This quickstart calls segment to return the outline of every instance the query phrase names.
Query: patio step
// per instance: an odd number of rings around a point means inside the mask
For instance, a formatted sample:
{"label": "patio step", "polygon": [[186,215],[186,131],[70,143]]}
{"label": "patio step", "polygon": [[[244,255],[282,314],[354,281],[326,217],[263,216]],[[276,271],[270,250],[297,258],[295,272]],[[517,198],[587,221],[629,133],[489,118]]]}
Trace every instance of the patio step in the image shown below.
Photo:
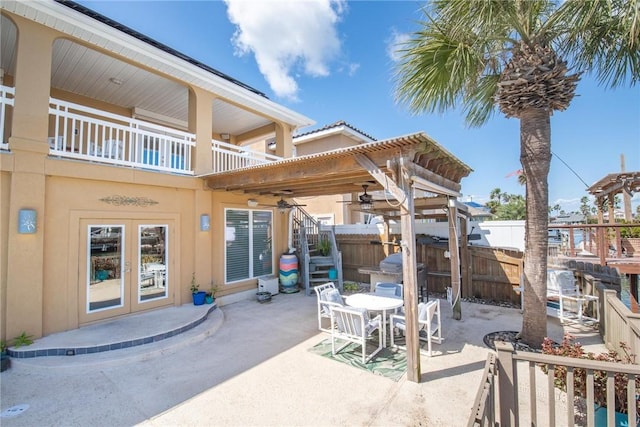
{"label": "patio step", "polygon": [[[8,354],[12,359],[25,360],[47,356],[72,356],[108,352],[119,350],[124,353],[128,350],[140,346],[157,344],[162,341],[164,348],[175,344],[177,342],[168,339],[182,334],[189,335],[191,339],[202,339],[208,336],[220,327],[224,317],[221,310],[216,310],[217,304],[196,306],[189,304],[174,306],[119,318],[82,327],[74,330],[52,334],[35,340],[32,345],[17,347],[9,347]],[[207,328],[196,333],[196,327],[206,322],[210,324]]]}

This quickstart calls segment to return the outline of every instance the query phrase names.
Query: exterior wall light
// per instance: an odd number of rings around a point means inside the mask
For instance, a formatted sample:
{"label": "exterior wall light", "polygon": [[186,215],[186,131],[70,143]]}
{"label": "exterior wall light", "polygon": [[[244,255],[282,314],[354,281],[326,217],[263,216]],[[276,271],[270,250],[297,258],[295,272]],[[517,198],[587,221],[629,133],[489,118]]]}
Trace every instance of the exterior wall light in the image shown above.
{"label": "exterior wall light", "polygon": [[200,230],[203,231],[209,231],[210,229],[210,216],[207,214],[202,214],[200,217]]}
{"label": "exterior wall light", "polygon": [[23,234],[32,234],[36,233],[37,229],[37,214],[36,210],[32,209],[20,209],[18,217],[18,233]]}

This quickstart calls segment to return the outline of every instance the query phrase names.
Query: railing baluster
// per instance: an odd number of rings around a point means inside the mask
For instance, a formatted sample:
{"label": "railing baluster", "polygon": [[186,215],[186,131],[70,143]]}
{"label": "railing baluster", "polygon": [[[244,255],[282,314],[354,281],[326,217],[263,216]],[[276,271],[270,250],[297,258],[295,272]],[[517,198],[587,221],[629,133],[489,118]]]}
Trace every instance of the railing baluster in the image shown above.
{"label": "railing baluster", "polygon": [[537,425],[537,409],[536,378],[536,364],[532,362],[529,362],[529,377],[530,385],[529,389],[530,409],[531,425]]}
{"label": "railing baluster", "polygon": [[567,371],[566,383],[567,385],[567,425],[570,426],[574,425],[575,412],[574,409],[574,367],[566,367]]}
{"label": "railing baluster", "polygon": [[556,425],[555,418],[555,365],[549,364],[548,366],[547,379],[548,407],[549,425],[554,426]]}

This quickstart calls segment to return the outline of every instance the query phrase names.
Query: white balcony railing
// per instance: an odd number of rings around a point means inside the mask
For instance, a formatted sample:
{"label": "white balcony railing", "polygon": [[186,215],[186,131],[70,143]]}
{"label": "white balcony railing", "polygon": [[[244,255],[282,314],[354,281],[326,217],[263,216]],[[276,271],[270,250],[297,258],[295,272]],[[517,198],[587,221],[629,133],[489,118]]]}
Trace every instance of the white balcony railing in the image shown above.
{"label": "white balcony railing", "polygon": [[[190,133],[132,118],[53,98],[49,100],[49,125],[50,135],[48,139],[50,155],[60,157],[189,175],[193,175],[192,162],[192,151],[195,146],[195,134]],[[211,172],[216,173],[248,167],[280,160],[281,157],[253,150],[216,140],[212,140],[213,159]],[[14,88],[0,86],[0,137],[7,124],[7,106],[13,106]],[[8,151],[9,147],[2,137],[0,148]]]}
{"label": "white balcony railing", "polygon": [[8,139],[9,136],[4,127],[9,124],[8,113],[9,107],[13,107],[14,103],[15,92],[15,88],[6,86],[0,85],[0,149],[5,150],[9,150]]}
{"label": "white balcony railing", "polygon": [[194,174],[191,166],[192,148],[195,144],[195,135],[182,131],[60,100],[50,98],[50,127],[54,136],[49,137],[50,154],[56,156],[168,172],[183,174]]}
{"label": "white balcony railing", "polygon": [[212,166],[214,173],[228,171],[257,165],[271,162],[281,160],[281,157],[241,147],[220,141],[212,140],[213,161]]}

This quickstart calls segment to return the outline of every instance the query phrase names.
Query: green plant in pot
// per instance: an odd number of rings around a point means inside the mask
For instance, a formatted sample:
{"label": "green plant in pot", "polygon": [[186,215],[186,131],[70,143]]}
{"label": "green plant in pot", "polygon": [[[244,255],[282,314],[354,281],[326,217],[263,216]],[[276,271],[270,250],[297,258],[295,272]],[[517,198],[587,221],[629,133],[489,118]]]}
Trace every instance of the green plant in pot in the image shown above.
{"label": "green plant in pot", "polygon": [[220,287],[212,282],[210,287],[208,291],[206,293],[205,302],[208,304],[212,304],[215,300],[216,293],[218,292],[219,288]]}
{"label": "green plant in pot", "polygon": [[4,371],[10,367],[10,359],[7,353],[8,343],[4,340],[0,340],[0,372]]}
{"label": "green plant in pot", "polygon": [[[629,354],[629,347],[624,343],[620,343],[623,355],[614,350],[596,355],[590,352],[586,354],[580,343],[575,342],[575,338],[569,334],[565,334],[562,343],[558,345],[548,338],[543,341],[542,348],[543,354],[626,364],[635,364],[635,355]],[[628,409],[636,410],[636,418],[640,417],[640,401],[636,399],[634,408],[628,408],[627,399],[627,392],[628,382],[626,374],[618,372],[614,376],[614,397],[616,416],[616,425],[626,425]],[[607,385],[607,376],[606,372],[594,370],[593,375],[593,387],[595,410],[596,426],[606,425]],[[587,398],[587,378],[585,369],[576,368],[573,373],[574,377],[574,396]],[[567,367],[556,364],[554,371],[555,378],[554,382],[557,389],[567,391]],[[636,377],[635,381],[636,397],[640,392],[640,377]],[[540,365],[544,373],[548,373],[547,365]]]}
{"label": "green plant in pot", "polygon": [[195,277],[195,273],[192,273],[192,278],[190,284],[190,288],[192,293],[193,301],[194,305],[201,305],[205,303],[206,293],[205,291],[200,291],[199,288],[199,284],[197,284]]}
{"label": "green plant in pot", "polygon": [[320,253],[322,256],[326,256],[330,255],[331,251],[331,243],[327,237],[320,237],[317,244],[317,248]]}

